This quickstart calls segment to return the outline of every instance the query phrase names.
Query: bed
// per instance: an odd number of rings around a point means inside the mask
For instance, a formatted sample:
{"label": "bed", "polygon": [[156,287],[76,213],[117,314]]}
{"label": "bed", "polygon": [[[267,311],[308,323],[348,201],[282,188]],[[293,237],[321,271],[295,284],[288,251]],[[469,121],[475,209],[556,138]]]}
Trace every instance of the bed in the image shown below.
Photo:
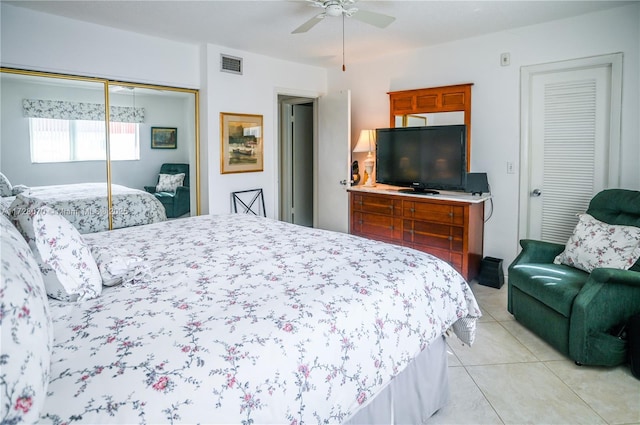
{"label": "bed", "polygon": [[[74,184],[43,186],[25,188],[16,196],[8,196],[0,198],[4,211],[10,211],[12,204],[17,198],[19,202],[13,205],[18,208],[29,208],[36,204],[47,204],[66,218],[82,233],[90,233],[109,230],[109,223],[107,201],[107,187],[105,183],[81,183]],[[112,200],[113,228],[115,229],[159,222],[167,219],[164,207],[156,197],[144,191],[112,183]]]}
{"label": "bed", "polygon": [[[196,217],[85,235],[80,238],[92,254],[104,250],[115,256],[139,258],[135,267],[145,272],[129,274],[120,285],[105,287],[78,302],[46,298],[23,238],[3,216],[3,292],[8,300],[18,293],[13,316],[7,308],[2,318],[3,342],[11,340],[9,328],[20,341],[12,356],[5,353],[13,348],[4,343],[2,357],[18,371],[19,356],[28,345],[27,362],[41,367],[23,367],[34,375],[29,382],[44,387],[30,392],[29,404],[23,401],[20,384],[11,385],[5,360],[0,388],[10,401],[2,405],[3,422],[14,420],[13,414],[47,423],[289,423],[420,423],[446,403],[448,393],[446,336],[452,332],[471,345],[480,311],[467,282],[447,264],[428,254],[350,235],[302,227],[251,215],[234,214]],[[43,236],[43,247],[62,246],[62,234]],[[30,311],[26,332],[14,331],[19,323],[25,308]],[[34,224],[36,231],[64,227],[57,216],[54,223]],[[33,222],[49,220],[51,215],[33,215]],[[30,290],[18,290],[20,275]],[[15,250],[20,261],[5,260]],[[31,295],[31,304],[25,306],[24,293]]]}

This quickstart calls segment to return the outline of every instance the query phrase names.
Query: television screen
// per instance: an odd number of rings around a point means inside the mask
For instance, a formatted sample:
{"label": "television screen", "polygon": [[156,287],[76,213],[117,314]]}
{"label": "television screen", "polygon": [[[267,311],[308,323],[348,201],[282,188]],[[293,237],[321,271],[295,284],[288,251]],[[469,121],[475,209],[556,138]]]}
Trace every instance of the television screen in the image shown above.
{"label": "television screen", "polygon": [[466,183],[466,130],[464,125],[449,125],[445,126],[410,127],[381,129],[377,129],[376,154],[376,181],[380,183],[413,188],[417,191],[450,190],[464,190]]}

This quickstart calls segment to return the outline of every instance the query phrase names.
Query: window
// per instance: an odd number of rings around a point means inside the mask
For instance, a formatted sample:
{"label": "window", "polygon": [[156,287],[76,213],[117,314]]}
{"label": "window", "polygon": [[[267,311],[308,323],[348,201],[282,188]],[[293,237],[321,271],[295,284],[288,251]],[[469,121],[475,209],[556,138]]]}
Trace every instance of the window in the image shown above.
{"label": "window", "polygon": [[[104,160],[106,159],[106,140],[103,121],[89,120],[76,120],[41,118],[29,118],[32,163],[41,163]],[[111,160],[140,160],[139,136],[139,124],[127,122],[110,122],[110,148]]]}

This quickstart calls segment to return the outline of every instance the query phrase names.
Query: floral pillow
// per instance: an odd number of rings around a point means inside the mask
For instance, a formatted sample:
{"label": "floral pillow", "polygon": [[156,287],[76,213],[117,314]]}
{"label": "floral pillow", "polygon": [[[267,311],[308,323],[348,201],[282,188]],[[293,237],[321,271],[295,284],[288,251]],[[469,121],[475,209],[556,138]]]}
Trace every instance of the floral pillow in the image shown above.
{"label": "floral pillow", "polygon": [[12,195],[14,196],[24,192],[30,189],[31,188],[25,185],[20,184],[18,185],[13,186],[12,191]]}
{"label": "floral pillow", "polygon": [[178,187],[183,185],[185,173],[180,173],[176,174],[160,174],[158,183],[156,187],[156,192],[168,192],[175,193]]}
{"label": "floral pillow", "polygon": [[53,329],[49,307],[42,276],[32,252],[22,236],[5,216],[0,215],[1,254],[2,258],[0,272],[2,303],[2,311],[0,315],[1,340],[0,349],[0,416],[2,423],[34,423],[38,421],[40,411],[43,406],[50,377],[51,350],[53,343]]}
{"label": "floral pillow", "polygon": [[605,267],[624,269],[629,269],[640,257],[640,228],[632,226],[613,225],[602,222],[587,214],[581,214],[573,233],[566,245],[565,250],[554,259],[554,264],[565,264],[589,272],[596,268]]}
{"label": "floral pillow", "polygon": [[4,174],[0,173],[0,196],[3,197],[13,196],[12,191],[13,187],[8,179]]}
{"label": "floral pillow", "polygon": [[27,241],[34,254],[43,275],[45,287],[48,295],[54,298],[66,301],[81,301],[98,297],[102,289],[102,283],[99,271],[88,247],[75,227],[66,219],[48,206],[38,206],[34,208],[28,208],[23,211],[14,211],[16,226]]}

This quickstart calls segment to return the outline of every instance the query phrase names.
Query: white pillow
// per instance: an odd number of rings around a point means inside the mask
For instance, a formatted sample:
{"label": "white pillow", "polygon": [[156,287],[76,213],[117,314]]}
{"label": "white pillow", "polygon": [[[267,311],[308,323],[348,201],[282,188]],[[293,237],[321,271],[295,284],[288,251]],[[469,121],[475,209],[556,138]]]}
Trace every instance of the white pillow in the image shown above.
{"label": "white pillow", "polygon": [[25,238],[34,254],[42,273],[47,294],[51,297],[66,301],[82,301],[98,297],[102,289],[102,283],[99,271],[88,247],[79,232],[71,223],[48,206],[41,206],[36,209],[32,209],[15,215],[16,226]]}
{"label": "white pillow", "polygon": [[565,250],[554,259],[554,264],[565,264],[589,272],[596,268],[607,267],[621,269],[629,269],[640,257],[640,228],[632,226],[613,225],[602,222],[587,214],[581,214],[572,235],[565,246]]}
{"label": "white pillow", "polygon": [[183,182],[185,177],[185,173],[179,173],[177,174],[159,174],[159,181],[156,187],[156,192],[170,192],[175,193],[178,187],[183,185]]}
{"label": "white pillow", "polygon": [[0,196],[3,197],[13,196],[12,191],[12,186],[10,182],[6,176],[0,172]]}
{"label": "white pillow", "polygon": [[12,195],[15,196],[26,191],[30,189],[28,186],[19,184],[20,185],[17,185],[13,186],[12,191]]}
{"label": "white pillow", "polygon": [[0,228],[2,261],[0,267],[0,290],[2,301],[2,313],[0,317],[1,342],[0,349],[0,392],[2,399],[0,406],[0,417],[3,423],[35,423],[39,420],[40,412],[45,400],[50,376],[50,364],[53,341],[53,327],[47,298],[41,273],[32,252],[22,236],[4,215],[0,215]]}
{"label": "white pillow", "polygon": [[123,283],[128,284],[147,280],[150,276],[150,270],[148,266],[141,257],[106,246],[91,246],[90,250],[97,264],[102,280],[103,286],[115,286]]}

